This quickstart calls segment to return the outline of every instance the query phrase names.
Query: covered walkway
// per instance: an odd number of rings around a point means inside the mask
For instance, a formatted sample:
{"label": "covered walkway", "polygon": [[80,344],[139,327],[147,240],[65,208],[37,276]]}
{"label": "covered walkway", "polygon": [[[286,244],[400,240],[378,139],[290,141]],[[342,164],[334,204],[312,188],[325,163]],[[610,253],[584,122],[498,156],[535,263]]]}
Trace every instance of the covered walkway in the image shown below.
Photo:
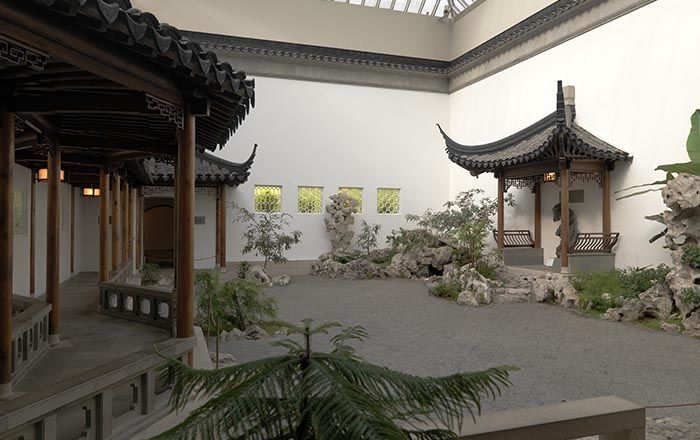
{"label": "covered walkway", "polygon": [[22,378],[15,388],[16,393],[36,391],[60,381],[151,347],[155,344],[169,339],[168,331],[153,326],[115,318],[98,313],[99,290],[97,281],[98,273],[81,273],[61,285],[61,292],[64,299],[60,313],[63,324],[62,341],[58,346],[50,348],[43,358]]}

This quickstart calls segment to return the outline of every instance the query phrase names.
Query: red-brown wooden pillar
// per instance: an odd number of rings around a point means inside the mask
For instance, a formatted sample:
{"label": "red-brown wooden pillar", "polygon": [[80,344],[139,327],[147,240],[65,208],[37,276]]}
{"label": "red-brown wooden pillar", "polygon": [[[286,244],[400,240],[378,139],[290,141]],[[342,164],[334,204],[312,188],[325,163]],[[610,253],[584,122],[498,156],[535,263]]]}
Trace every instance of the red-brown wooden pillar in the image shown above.
{"label": "red-brown wooden pillar", "polygon": [[177,158],[176,223],[177,236],[176,255],[177,304],[176,323],[176,337],[181,338],[189,338],[194,336],[193,304],[194,298],[194,213],[195,191],[195,118],[187,104],[185,107],[183,128],[179,140],[179,146]]}
{"label": "red-brown wooden pillar", "polygon": [[99,235],[99,276],[100,282],[106,282],[109,278],[108,260],[109,220],[109,175],[106,170],[106,166],[102,166],[100,170],[100,180]]}
{"label": "red-brown wooden pillar", "polygon": [[221,209],[221,199],[223,188],[221,184],[217,189],[217,190],[215,221],[215,267],[221,267],[220,260],[221,262],[221,228],[222,224]]}
{"label": "red-brown wooden pillar", "polygon": [[567,162],[563,160],[560,164],[561,198],[561,248],[561,273],[568,273],[569,269],[569,168]]}
{"label": "red-brown wooden pillar", "polygon": [[70,188],[70,253],[70,272],[72,275],[75,271],[75,189],[72,185]]}
{"label": "red-brown wooden pillar", "polygon": [[602,225],[603,233],[607,234],[611,233],[611,192],[610,171],[606,165],[604,165],[602,176]]}
{"label": "red-brown wooden pillar", "polygon": [[15,145],[15,125],[14,114],[0,109],[0,397],[8,397],[12,392],[11,378],[12,370],[12,301],[13,279],[13,249],[14,231],[13,174]]}
{"label": "red-brown wooden pillar", "polygon": [[541,183],[536,183],[534,189],[535,200],[534,207],[534,236],[535,248],[541,248],[542,246],[541,242],[542,236],[541,206]]}
{"label": "red-brown wooden pillar", "polygon": [[139,270],[142,268],[143,262],[143,213],[144,209],[143,202],[143,198],[141,188],[137,189],[136,204],[136,252],[135,259],[136,269]]}
{"label": "red-brown wooden pillar", "polygon": [[47,215],[46,283],[46,302],[52,305],[49,322],[49,340],[52,346],[58,344],[60,336],[60,310],[61,306],[60,287],[60,226],[61,222],[60,207],[60,180],[61,158],[60,147],[57,146],[55,152],[48,155]]}
{"label": "red-brown wooden pillar", "polygon": [[120,238],[120,201],[121,197],[120,193],[121,185],[120,175],[114,174],[112,183],[111,212],[111,236],[112,240],[111,247],[111,267],[112,271],[116,271],[121,267]]}
{"label": "red-brown wooden pillar", "polygon": [[129,190],[130,192],[128,183],[124,179],[121,195],[122,196],[121,203],[121,235],[122,239],[121,246],[121,258],[122,264],[126,264],[129,259],[128,251],[129,231]]}
{"label": "red-brown wooden pillar", "polygon": [[504,215],[505,203],[504,199],[505,195],[505,179],[502,173],[498,177],[498,195],[497,226],[498,248],[502,252],[504,248]]}
{"label": "red-brown wooden pillar", "polygon": [[30,238],[29,261],[29,288],[30,296],[33,297],[36,292],[35,274],[36,262],[36,177],[33,169],[30,183]]}
{"label": "red-brown wooden pillar", "polygon": [[219,259],[221,268],[226,268],[227,251],[226,247],[227,239],[227,212],[226,214],[227,207],[226,186],[222,184],[220,191],[220,201],[221,207],[220,212],[221,216],[221,220],[220,250],[220,255]]}

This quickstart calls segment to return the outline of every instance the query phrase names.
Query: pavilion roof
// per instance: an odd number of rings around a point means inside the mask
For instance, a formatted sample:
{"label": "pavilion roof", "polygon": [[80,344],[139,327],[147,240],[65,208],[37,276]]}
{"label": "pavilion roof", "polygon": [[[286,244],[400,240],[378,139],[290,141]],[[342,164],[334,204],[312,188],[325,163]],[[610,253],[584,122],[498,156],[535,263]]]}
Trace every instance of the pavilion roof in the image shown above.
{"label": "pavilion roof", "polygon": [[562,82],[558,81],[557,110],[538,121],[514,134],[497,141],[480,145],[465,145],[457,143],[438,125],[440,132],[445,140],[447,153],[450,160],[476,175],[485,172],[493,172],[509,167],[539,162],[551,161],[561,159],[577,159],[600,160],[611,162],[627,160],[631,158],[628,153],[609,144],[578,125],[575,121],[575,108],[573,104],[567,112],[564,104]]}
{"label": "pavilion roof", "polygon": [[[228,161],[205,152],[197,153],[195,164],[195,174],[196,184],[205,186],[208,185],[225,184],[231,186],[237,186],[246,182],[250,174],[250,170],[254,161],[257,149],[257,144],[253,150],[249,158],[243,163],[236,163]],[[149,180],[148,184],[159,185],[173,185],[175,168],[172,163],[154,158],[149,158],[142,161],[145,173]]]}

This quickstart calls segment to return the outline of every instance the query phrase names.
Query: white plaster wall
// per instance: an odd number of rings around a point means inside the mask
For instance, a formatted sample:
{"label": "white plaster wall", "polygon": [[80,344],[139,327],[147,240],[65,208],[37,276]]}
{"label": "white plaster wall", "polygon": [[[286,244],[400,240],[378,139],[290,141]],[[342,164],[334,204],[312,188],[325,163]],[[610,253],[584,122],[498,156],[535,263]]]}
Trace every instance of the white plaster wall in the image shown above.
{"label": "white plaster wall", "polygon": [[[448,124],[448,95],[256,77],[257,105],[225,149],[217,153],[228,160],[241,161],[246,159],[254,142],[259,144],[258,154],[248,182],[230,193],[228,200],[252,210],[254,185],[283,185],[283,210],[293,215],[292,227],[304,233],[301,244],[294,247],[288,257],[293,260],[313,260],[330,247],[323,222],[324,214],[297,214],[297,186],[324,186],[324,202],[342,186],[363,187],[364,214],[356,216],[356,230],[362,219],[383,225],[382,236],[405,223],[404,214],[421,213],[428,207],[437,208],[447,200],[449,166],[435,123]],[[380,215],[376,213],[376,191],[378,187],[401,188],[401,213],[397,215]],[[240,255],[242,225],[229,225],[227,237],[227,260],[256,260],[255,255]]]}
{"label": "white plaster wall", "polygon": [[195,268],[199,269],[215,267],[216,234],[216,196],[215,192],[209,193],[198,192],[195,197],[195,215],[205,217],[205,225],[194,225],[195,247]]}
{"label": "white plaster wall", "polygon": [[[99,272],[99,214],[100,198],[83,198],[77,190],[76,191],[76,233],[76,254],[80,259],[76,261],[76,270],[82,272]],[[108,257],[112,253],[108,251]]]}
{"label": "white plaster wall", "polygon": [[26,234],[20,235],[14,235],[13,248],[13,293],[29,296],[29,247],[30,237],[29,233],[30,205],[30,200],[31,194],[30,185],[31,173],[29,169],[15,164],[13,180],[14,191],[22,191],[25,193],[26,207],[26,224],[25,226]]}
{"label": "white plaster wall", "polygon": [[[513,133],[555,110],[556,79],[576,86],[577,120],[582,126],[608,142],[633,154],[633,164],[619,164],[612,177],[613,190],[656,180],[664,175],[653,170],[659,164],[688,160],[685,149],[690,114],[700,106],[700,84],[697,80],[700,59],[691,55],[700,52],[700,39],[695,29],[700,10],[700,2],[689,0],[660,0],[453,94],[450,98],[451,135],[460,142],[470,144],[489,142]],[[622,266],[656,264],[670,259],[660,241],[652,245],[646,240],[659,231],[659,225],[642,219],[644,215],[657,213],[664,208],[658,192],[612,203],[612,229],[622,233],[622,240],[617,250],[617,265]],[[580,220],[581,231],[600,231],[600,201],[598,188],[586,189],[586,205],[572,205]],[[474,179],[464,170],[453,165],[451,169],[450,190],[452,195],[468,187],[481,187],[496,197],[496,181],[490,174]],[[554,224],[549,221],[551,205],[557,196],[553,188],[546,188],[543,197],[543,231],[545,255],[550,256],[554,253]],[[518,208],[509,210],[506,227],[531,227],[532,196],[517,193]]]}

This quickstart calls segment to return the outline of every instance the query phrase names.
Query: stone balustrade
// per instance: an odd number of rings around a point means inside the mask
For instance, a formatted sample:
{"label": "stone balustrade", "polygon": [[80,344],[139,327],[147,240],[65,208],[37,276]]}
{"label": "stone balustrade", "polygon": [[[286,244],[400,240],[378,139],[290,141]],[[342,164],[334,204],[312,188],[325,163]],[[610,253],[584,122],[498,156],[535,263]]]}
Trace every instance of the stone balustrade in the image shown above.
{"label": "stone balustrade", "polygon": [[525,408],[486,414],[476,418],[476,423],[472,424],[467,420],[460,436],[460,440],[521,440],[526,439],[549,440],[561,440],[576,439],[598,435],[600,440],[645,440],[645,408],[615,396],[607,396],[544,406]]}
{"label": "stone balustrade", "polygon": [[170,331],[172,336],[175,315],[174,310],[174,291],[155,287],[149,287],[111,282],[100,283],[100,312],[114,317],[132,320],[164,328]]}
{"label": "stone balustrade", "polygon": [[12,383],[18,382],[22,377],[43,355],[49,347],[48,326],[49,316],[52,306],[43,301],[17,295],[13,295],[12,340],[12,352],[11,356],[12,368]]}
{"label": "stone balustrade", "polygon": [[150,348],[59,382],[40,391],[18,396],[10,400],[0,403],[0,440],[56,440],[60,439],[77,440],[126,440],[167,414],[171,386],[158,378],[156,370],[163,362],[162,356],[184,360],[193,350],[196,341],[192,339],[171,339]]}

